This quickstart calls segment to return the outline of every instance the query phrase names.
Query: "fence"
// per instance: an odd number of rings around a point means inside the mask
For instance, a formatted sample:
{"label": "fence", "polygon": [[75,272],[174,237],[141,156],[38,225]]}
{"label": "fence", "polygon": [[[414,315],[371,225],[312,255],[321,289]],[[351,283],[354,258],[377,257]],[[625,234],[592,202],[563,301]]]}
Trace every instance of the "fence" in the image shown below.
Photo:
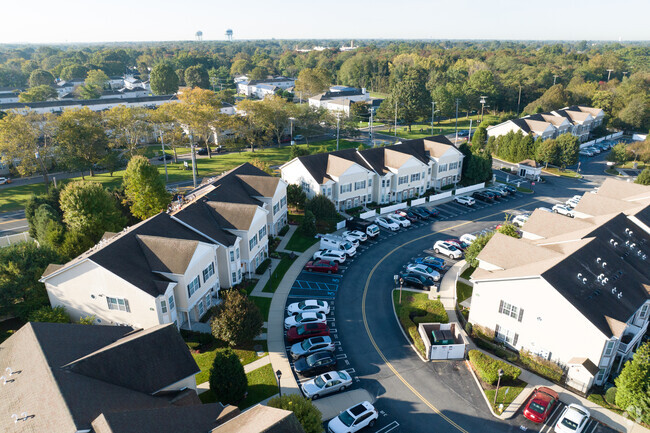
{"label": "fence", "polygon": [[0,237],[0,247],[6,247],[18,243],[27,241],[31,241],[32,239],[28,234],[28,232],[24,232],[22,233],[8,235]]}
{"label": "fence", "polygon": [[407,203],[403,202],[397,204],[380,208],[379,212],[380,214],[384,214],[396,211],[397,210],[402,209],[407,207]]}
{"label": "fence", "polygon": [[646,134],[633,134],[632,139],[635,141],[642,141],[646,140],[646,139],[648,135]]}
{"label": "fence", "polygon": [[438,194],[429,196],[428,201],[431,202],[432,202],[446,198],[451,197],[452,193],[452,191],[447,191]]}
{"label": "fence", "polygon": [[340,229],[345,228],[346,224],[346,222],[344,219],[343,221],[339,221],[336,226],[337,230]]}
{"label": "fence", "polygon": [[472,185],[467,187],[461,188],[456,189],[456,195],[462,194],[468,192],[474,191],[485,187],[485,183],[480,183],[478,184]]}
{"label": "fence", "polygon": [[426,197],[422,197],[424,198],[415,199],[411,201],[411,205],[414,206],[422,204],[426,202]]}
{"label": "fence", "polygon": [[605,140],[609,140],[621,137],[623,134],[622,130],[618,132],[614,133],[603,137],[583,143],[580,145],[580,149],[588,147]]}
{"label": "fence", "polygon": [[359,217],[362,219],[367,219],[374,218],[377,214],[376,210],[372,210],[360,214]]}

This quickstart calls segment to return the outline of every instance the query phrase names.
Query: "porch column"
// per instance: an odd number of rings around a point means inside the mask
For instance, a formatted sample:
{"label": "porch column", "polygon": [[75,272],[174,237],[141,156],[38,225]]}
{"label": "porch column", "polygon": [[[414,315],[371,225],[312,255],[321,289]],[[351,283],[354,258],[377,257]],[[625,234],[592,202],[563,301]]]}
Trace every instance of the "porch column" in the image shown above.
{"label": "porch column", "polygon": [[189,309],[186,313],[187,314],[188,324],[189,329],[191,330],[191,317]]}

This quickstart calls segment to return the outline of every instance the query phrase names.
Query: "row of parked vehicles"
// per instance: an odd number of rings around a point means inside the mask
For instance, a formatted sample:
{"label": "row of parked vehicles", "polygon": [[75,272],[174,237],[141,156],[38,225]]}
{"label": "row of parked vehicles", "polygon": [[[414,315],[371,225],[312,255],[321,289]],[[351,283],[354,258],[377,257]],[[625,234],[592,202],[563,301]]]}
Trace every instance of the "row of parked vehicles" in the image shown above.
{"label": "row of parked vehicles", "polygon": [[[533,391],[527,401],[522,414],[528,419],[536,423],[542,423],[550,419],[556,406],[559,404],[559,395],[553,390],[547,387],[539,387]],[[554,429],[555,433],[579,433],[583,432],[590,417],[590,412],[582,406],[577,404],[568,404],[562,411],[555,424]]]}
{"label": "row of parked vehicles", "polygon": [[396,210],[395,212],[386,214],[375,218],[375,223],[382,228],[392,231],[397,231],[401,229],[410,227],[412,223],[421,220],[425,220],[439,216],[439,212],[435,208],[417,207],[409,207],[411,208]]}
{"label": "row of parked vehicles", "polygon": [[472,198],[487,203],[492,203],[498,201],[507,196],[515,195],[517,191],[515,187],[505,184],[496,184],[489,188],[479,191],[477,191],[472,194]]}
{"label": "row of parked vehicles", "polygon": [[600,142],[584,148],[580,149],[579,155],[591,157],[600,154],[600,153],[611,149],[616,143],[609,140],[605,140]]}

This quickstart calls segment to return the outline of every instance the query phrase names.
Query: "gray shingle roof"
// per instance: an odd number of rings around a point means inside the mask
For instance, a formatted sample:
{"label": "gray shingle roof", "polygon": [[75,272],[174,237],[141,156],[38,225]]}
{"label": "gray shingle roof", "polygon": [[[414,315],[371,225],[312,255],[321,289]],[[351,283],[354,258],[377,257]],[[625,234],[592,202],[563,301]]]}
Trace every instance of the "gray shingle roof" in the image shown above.
{"label": "gray shingle roof", "polygon": [[252,408],[247,410],[240,415],[214,429],[209,433],[304,433],[304,430],[295,416],[293,412],[262,405],[257,405]]}

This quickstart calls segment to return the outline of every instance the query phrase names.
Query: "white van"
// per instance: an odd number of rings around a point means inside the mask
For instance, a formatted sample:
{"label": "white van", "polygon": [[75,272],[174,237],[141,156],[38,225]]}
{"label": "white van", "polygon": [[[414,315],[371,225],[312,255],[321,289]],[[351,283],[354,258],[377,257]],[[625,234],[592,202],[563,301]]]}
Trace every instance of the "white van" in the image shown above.
{"label": "white van", "polygon": [[347,239],[340,236],[332,235],[323,235],[320,239],[320,249],[328,249],[341,251],[345,252],[348,257],[353,257],[356,253],[356,248]]}

